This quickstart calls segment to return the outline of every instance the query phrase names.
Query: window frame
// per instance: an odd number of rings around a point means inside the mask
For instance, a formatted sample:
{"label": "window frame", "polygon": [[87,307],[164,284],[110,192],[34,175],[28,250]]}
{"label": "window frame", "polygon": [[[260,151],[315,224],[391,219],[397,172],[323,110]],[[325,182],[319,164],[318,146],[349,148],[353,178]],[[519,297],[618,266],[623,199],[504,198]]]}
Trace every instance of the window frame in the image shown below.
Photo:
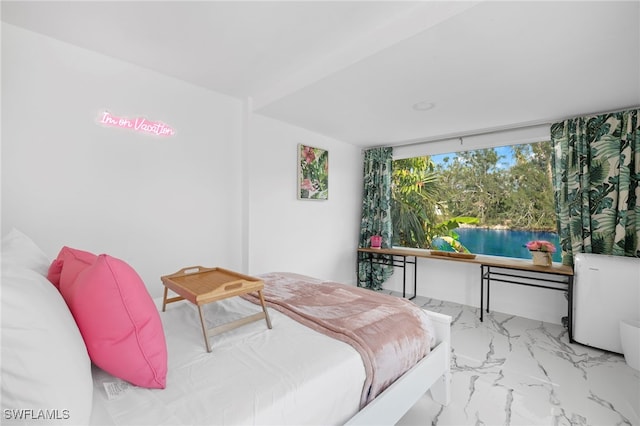
{"label": "window frame", "polygon": [[[446,154],[453,154],[461,152],[492,148],[496,148],[513,146],[548,141],[551,139],[550,130],[550,126],[546,124],[544,125],[534,125],[502,130],[487,131],[483,133],[464,136],[451,137],[437,140],[412,143],[397,146],[393,148],[393,161],[415,157],[424,156],[432,156]],[[497,257],[512,258],[507,256],[495,256]],[[396,247],[403,248],[401,245]]]}

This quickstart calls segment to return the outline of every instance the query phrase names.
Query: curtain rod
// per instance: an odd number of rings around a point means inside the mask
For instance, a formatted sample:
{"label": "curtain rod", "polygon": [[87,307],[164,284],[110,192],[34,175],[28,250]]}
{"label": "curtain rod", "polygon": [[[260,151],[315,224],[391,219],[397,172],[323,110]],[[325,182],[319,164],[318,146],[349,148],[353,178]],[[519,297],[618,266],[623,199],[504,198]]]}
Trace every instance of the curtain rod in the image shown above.
{"label": "curtain rod", "polygon": [[[396,148],[414,146],[428,143],[445,141],[446,140],[463,139],[467,137],[472,137],[500,133],[513,130],[519,130],[544,125],[550,125],[554,123],[559,122],[578,117],[578,116],[572,116],[551,120],[545,120],[526,122],[511,125],[501,126],[466,132],[453,133],[434,137],[386,145],[380,145],[380,147],[385,146]],[[599,112],[588,113],[581,116],[593,116],[615,113],[635,109],[640,109],[640,105],[636,105],[614,110]],[[377,147],[363,147],[362,151]]]}
{"label": "curtain rod", "polygon": [[439,142],[449,140],[461,139],[478,136],[494,134],[500,133],[513,130],[517,130],[544,125],[550,125],[551,123],[544,121],[539,122],[521,123],[520,124],[507,126],[497,127],[467,132],[462,132],[443,135],[431,138],[427,138],[404,143],[388,145],[395,148],[400,147],[406,147],[424,144],[425,143]]}

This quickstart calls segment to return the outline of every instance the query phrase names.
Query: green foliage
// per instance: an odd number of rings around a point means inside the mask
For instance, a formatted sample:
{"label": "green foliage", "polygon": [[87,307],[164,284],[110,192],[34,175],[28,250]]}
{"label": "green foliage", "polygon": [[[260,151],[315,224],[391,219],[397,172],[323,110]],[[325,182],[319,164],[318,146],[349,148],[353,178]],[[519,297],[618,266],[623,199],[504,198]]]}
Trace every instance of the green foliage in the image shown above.
{"label": "green foliage", "polygon": [[[460,243],[458,235],[454,233],[454,236],[446,236],[440,237],[443,242],[447,244],[448,248],[456,252],[463,253],[469,253],[469,250],[465,246]],[[440,249],[446,249],[446,247],[437,247]],[[449,249],[445,251],[450,251]]]}
{"label": "green foliage", "polygon": [[434,164],[428,156],[424,156],[394,161],[392,177],[392,209],[394,244],[406,247],[424,247],[428,244],[429,238],[427,231],[427,224],[432,223],[435,217],[438,194],[438,178],[434,171]]}
{"label": "green foliage", "polygon": [[556,231],[556,219],[554,207],[553,191],[551,185],[551,142],[541,142],[532,144],[515,146],[512,148],[516,162],[504,175],[509,187],[503,211],[499,213],[496,219],[511,228],[522,229],[531,229],[551,231]]}
{"label": "green foliage", "polygon": [[484,149],[480,150],[461,152],[453,159],[448,168],[440,167],[443,184],[451,190],[444,193],[444,202],[453,216],[470,216],[477,217],[481,224],[486,224],[488,217],[494,216],[494,212],[501,210],[505,195],[505,183],[499,172],[499,162],[502,158],[494,149]]}
{"label": "green foliage", "polygon": [[551,145],[549,141],[510,147],[515,161],[511,167],[506,167],[503,163],[503,156],[499,155],[495,149],[485,149],[460,153],[443,166],[439,166],[437,170],[441,173],[443,184],[452,190],[444,192],[442,203],[446,205],[451,215],[478,217],[481,226],[500,226],[513,229],[529,229],[555,231],[556,227],[553,194],[551,186]]}
{"label": "green foliage", "polygon": [[436,165],[429,156],[418,157],[394,161],[392,179],[392,214],[394,229],[394,245],[419,248],[430,248],[434,240],[439,237],[457,251],[467,251],[459,242],[455,229],[462,224],[486,226],[499,226],[514,229],[556,230],[553,191],[551,187],[551,142],[542,142],[511,147],[514,164],[508,165],[496,149],[483,149],[452,154],[444,159],[443,164]]}
{"label": "green foliage", "polygon": [[435,171],[435,166],[430,157],[424,156],[394,161],[392,177],[392,208],[394,244],[406,247],[423,248],[430,248],[433,240],[438,237],[457,235],[452,234],[452,230],[458,227],[460,223],[472,223],[478,219],[472,218],[446,218],[444,214],[444,206],[438,201],[441,196],[441,188],[438,175]]}
{"label": "green foliage", "polygon": [[432,241],[432,248],[443,249],[447,249],[447,248],[456,252],[465,253],[469,253],[469,251],[459,240],[459,236],[454,230],[459,227],[460,224],[478,224],[478,218],[472,217],[456,217],[440,223],[435,229],[434,233],[438,239],[443,241],[449,247],[435,246]]}
{"label": "green foliage", "polygon": [[328,195],[328,151],[321,149],[300,145],[300,161],[299,165],[300,173],[300,198],[321,199],[326,199]]}

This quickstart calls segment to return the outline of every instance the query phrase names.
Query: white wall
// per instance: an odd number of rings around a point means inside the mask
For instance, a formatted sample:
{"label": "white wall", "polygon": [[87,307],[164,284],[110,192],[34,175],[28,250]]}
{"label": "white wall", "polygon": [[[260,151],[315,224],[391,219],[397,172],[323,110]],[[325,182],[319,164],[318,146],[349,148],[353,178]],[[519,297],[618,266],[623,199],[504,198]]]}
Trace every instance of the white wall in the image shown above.
{"label": "white wall", "polygon": [[[154,296],[161,295],[160,276],[192,264],[238,268],[241,263],[240,177],[243,163],[240,158],[241,102],[135,66],[2,23],[2,234],[14,226],[29,235],[53,258],[63,245],[112,255],[128,262],[138,271]],[[131,117],[141,116],[165,122],[177,130],[175,137],[160,138],[121,129],[102,127],[96,124],[97,115],[105,107],[115,115]]]}
{"label": "white wall", "polygon": [[[290,271],[351,284],[355,284],[356,252],[359,233],[362,183],[362,158],[360,149],[333,139],[256,114],[251,118],[250,132],[249,162],[250,178],[249,267],[250,273],[274,271]],[[297,200],[297,149],[299,143],[329,150],[329,195],[327,201]]]}
{"label": "white wall", "polygon": [[[355,284],[355,250],[357,246],[362,168],[359,148],[243,110],[243,102],[4,23],[2,27],[2,234],[14,226],[31,236],[53,259],[63,245],[123,258],[138,271],[155,297],[161,294],[160,276],[188,265],[221,266],[252,273],[287,270]],[[328,201],[301,201],[296,199],[297,143],[304,143],[330,150],[330,193]],[[99,113],[105,107],[115,115],[165,121],[178,131],[173,138],[159,138],[95,124]]]}
{"label": "white wall", "polygon": [[[480,265],[437,259],[423,259],[418,259],[417,279],[417,295],[478,307],[480,306]],[[568,306],[564,291],[551,290],[498,282],[491,282],[490,310],[552,323],[560,324],[562,317],[567,316]],[[388,290],[402,292],[402,269],[396,268],[393,276],[382,286]],[[413,294],[413,264],[407,270],[407,279],[406,289],[408,297]]]}

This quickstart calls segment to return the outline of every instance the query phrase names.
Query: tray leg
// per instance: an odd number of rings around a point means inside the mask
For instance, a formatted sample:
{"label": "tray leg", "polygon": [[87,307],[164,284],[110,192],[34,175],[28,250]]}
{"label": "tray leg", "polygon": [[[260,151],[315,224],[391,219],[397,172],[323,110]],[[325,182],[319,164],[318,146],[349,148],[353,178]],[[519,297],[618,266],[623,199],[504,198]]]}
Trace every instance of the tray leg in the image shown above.
{"label": "tray leg", "polygon": [[167,301],[168,291],[168,287],[165,286],[164,289],[164,294],[163,301],[162,312],[165,312]]}
{"label": "tray leg", "polygon": [[272,329],[272,326],[270,318],[267,309],[263,295],[261,290],[258,290],[258,293],[262,307],[267,325],[269,329]]}
{"label": "tray leg", "polygon": [[207,351],[207,352],[211,352],[211,350],[208,337],[208,333],[205,322],[204,317],[201,306],[198,305],[198,310],[201,323],[202,327],[205,344]]}

